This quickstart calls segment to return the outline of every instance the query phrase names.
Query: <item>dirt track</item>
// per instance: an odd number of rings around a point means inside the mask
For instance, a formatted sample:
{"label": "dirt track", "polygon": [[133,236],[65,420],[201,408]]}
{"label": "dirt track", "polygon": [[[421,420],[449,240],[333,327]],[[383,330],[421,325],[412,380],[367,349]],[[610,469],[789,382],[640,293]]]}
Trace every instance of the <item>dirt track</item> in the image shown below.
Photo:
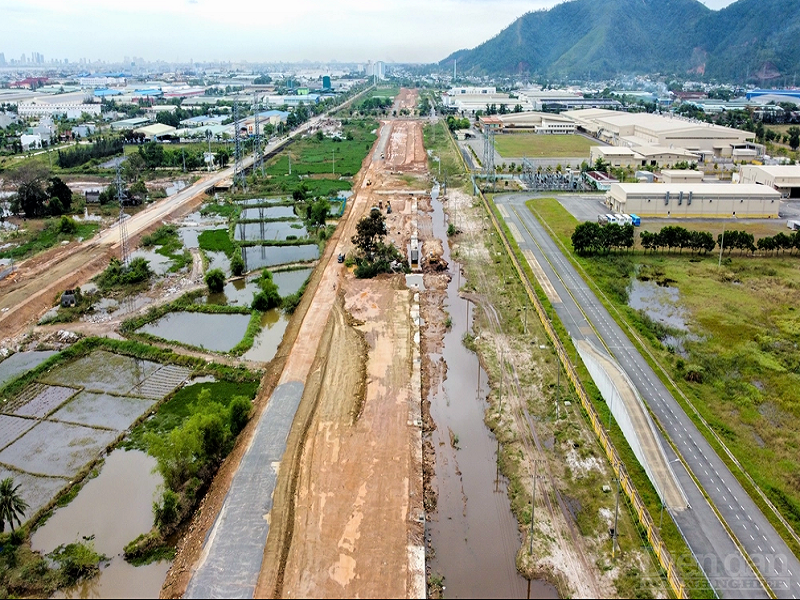
{"label": "dirt track", "polygon": [[[301,406],[314,404],[307,432],[300,442],[302,452],[285,498],[277,492],[273,519],[279,518],[278,503],[283,504],[285,518],[290,519],[278,544],[279,530],[274,520],[256,596],[311,597],[406,597],[424,594],[421,456],[419,450],[419,386],[413,384],[411,295],[401,275],[381,276],[372,280],[357,280],[345,269],[338,283],[340,295],[316,357],[314,373],[318,375],[309,379]],[[407,191],[410,185],[391,173],[425,173],[425,160],[420,123],[394,121],[383,125],[390,128],[384,161],[374,160],[368,167],[340,240],[344,250],[348,250],[357,219],[380,202],[390,201],[394,211],[386,218],[391,240],[402,248],[410,237],[414,219]],[[334,290],[324,280],[317,294]],[[410,189],[419,189],[423,182],[416,182]]]}

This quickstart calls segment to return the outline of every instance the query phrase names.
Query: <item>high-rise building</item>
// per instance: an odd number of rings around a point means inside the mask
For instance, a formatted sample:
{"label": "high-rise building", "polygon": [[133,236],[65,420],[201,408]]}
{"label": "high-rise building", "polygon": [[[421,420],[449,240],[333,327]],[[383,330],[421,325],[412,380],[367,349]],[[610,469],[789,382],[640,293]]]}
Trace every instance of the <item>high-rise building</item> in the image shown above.
{"label": "high-rise building", "polygon": [[6,62],[4,54],[0,52],[0,66],[5,66],[6,64]]}
{"label": "high-rise building", "polygon": [[374,74],[376,78],[382,80],[386,78],[385,67],[385,63],[382,61],[376,61],[374,65]]}

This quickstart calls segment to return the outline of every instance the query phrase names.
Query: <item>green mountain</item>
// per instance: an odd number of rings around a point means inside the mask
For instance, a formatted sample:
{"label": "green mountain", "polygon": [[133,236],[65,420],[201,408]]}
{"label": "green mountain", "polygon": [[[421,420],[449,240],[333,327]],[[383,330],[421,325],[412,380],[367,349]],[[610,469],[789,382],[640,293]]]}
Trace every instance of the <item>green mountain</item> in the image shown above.
{"label": "green mountain", "polygon": [[456,59],[459,73],[492,74],[514,74],[560,78],[604,78],[622,74],[651,73],[685,74],[705,78],[791,83],[800,63],[800,9],[798,0],[740,0],[719,11],[711,10],[697,0],[570,0],[550,9],[526,13],[493,38],[471,50],[459,50],[439,63],[450,68]]}

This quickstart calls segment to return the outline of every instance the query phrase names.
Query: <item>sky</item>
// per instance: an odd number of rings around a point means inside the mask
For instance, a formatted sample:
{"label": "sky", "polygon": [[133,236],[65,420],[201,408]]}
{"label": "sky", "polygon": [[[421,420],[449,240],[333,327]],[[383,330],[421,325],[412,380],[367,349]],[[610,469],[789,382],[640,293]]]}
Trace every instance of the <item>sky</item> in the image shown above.
{"label": "sky", "polygon": [[[121,61],[125,56],[183,62],[202,61],[298,62],[303,60],[353,62],[373,61],[426,63],[439,61],[458,49],[475,47],[500,32],[525,12],[551,7],[563,0],[289,0],[130,0],[126,2],[107,0],[0,0],[0,14],[3,22],[0,34],[0,50],[8,60],[39,51],[48,59]],[[734,0],[702,0],[709,8],[718,9],[731,4]]]}

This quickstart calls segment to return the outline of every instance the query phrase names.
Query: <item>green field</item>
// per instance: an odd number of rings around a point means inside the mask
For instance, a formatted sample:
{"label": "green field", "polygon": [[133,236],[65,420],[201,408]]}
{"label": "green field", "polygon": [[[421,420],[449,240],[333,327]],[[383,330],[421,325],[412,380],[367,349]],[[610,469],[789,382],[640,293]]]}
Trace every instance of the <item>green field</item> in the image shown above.
{"label": "green field", "polygon": [[509,134],[495,136],[495,149],[503,158],[531,157],[529,158],[550,157],[556,158],[565,157],[578,157],[585,156],[588,161],[590,147],[597,144],[580,135],[550,135],[528,134]]}
{"label": "green field", "polygon": [[[787,254],[770,257],[741,256],[736,252],[724,257],[720,268],[716,252],[706,257],[675,253],[644,254],[639,248],[633,252],[599,257],[570,256],[605,294],[607,300],[640,335],[658,361],[766,495],[796,530],[800,531],[800,399],[797,345],[800,341],[800,318],[796,311],[800,298],[800,257]],[[680,300],[691,335],[683,340],[684,356],[671,345],[671,331],[628,306],[628,286],[637,271],[641,280],[645,272],[679,290]],[[528,206],[553,229],[564,250],[571,252],[570,236],[577,222],[555,199],[529,201]],[[751,489],[735,467],[731,468],[747,489]],[[764,505],[751,493],[757,503]]]}
{"label": "green field", "polygon": [[390,98],[394,98],[398,95],[400,91],[400,87],[396,86],[379,86],[372,90],[364,96],[362,100],[375,97]]}

